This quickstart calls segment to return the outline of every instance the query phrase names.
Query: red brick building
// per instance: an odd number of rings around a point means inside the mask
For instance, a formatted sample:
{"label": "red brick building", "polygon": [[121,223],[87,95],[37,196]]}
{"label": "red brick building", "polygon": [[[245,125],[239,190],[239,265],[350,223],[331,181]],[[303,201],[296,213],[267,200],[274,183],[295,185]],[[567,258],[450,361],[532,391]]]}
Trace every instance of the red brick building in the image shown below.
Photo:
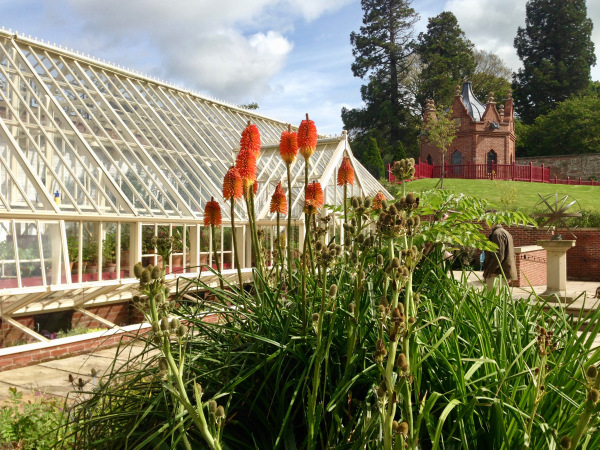
{"label": "red brick building", "polygon": [[[489,164],[491,172],[491,162],[498,164],[511,164],[515,159],[515,141],[513,107],[513,101],[510,93],[508,98],[503,103],[497,104],[491,95],[486,105],[482,104],[474,95],[471,82],[464,82],[462,88],[457,87],[457,92],[452,104],[452,117],[457,127],[456,136],[446,154],[445,161],[447,165],[476,164]],[[425,134],[420,137],[420,161],[435,165],[441,165],[442,161],[441,151],[429,143]],[[434,105],[430,101],[424,115],[424,121],[437,120]]]}

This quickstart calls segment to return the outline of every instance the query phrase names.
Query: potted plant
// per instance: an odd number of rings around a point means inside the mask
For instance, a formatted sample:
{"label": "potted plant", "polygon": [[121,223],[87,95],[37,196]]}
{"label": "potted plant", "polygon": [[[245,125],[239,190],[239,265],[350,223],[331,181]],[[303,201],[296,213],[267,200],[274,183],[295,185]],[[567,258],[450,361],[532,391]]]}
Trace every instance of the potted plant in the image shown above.
{"label": "potted plant", "polygon": [[79,258],[79,241],[78,236],[70,233],[67,237],[67,247],[70,266],[71,271],[73,271],[74,264],[78,262]]}
{"label": "potted plant", "polygon": [[181,268],[183,265],[183,234],[182,227],[177,227],[172,230],[173,241],[172,248],[172,268]]}
{"label": "potted plant", "polygon": [[115,233],[113,229],[107,233],[105,238],[102,243],[102,257],[106,268],[109,273],[116,271],[116,242]]}
{"label": "potted plant", "polygon": [[89,239],[88,243],[83,247],[82,255],[83,259],[87,264],[87,273],[97,273],[98,268],[97,264],[98,250],[98,242],[94,239]]}

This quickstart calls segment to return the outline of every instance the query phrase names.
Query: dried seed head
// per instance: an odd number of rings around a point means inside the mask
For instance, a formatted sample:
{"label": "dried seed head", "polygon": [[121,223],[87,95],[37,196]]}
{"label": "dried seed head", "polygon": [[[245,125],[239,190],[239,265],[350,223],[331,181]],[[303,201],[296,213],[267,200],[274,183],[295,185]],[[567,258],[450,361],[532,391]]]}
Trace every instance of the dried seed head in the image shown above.
{"label": "dried seed head", "polygon": [[170,328],[171,330],[175,330],[179,328],[180,324],[180,323],[179,319],[175,318],[173,318],[170,322]]}
{"label": "dried seed head", "polygon": [[335,298],[337,294],[338,290],[338,288],[336,284],[332,284],[329,289],[329,295],[331,298]]}
{"label": "dried seed head", "polygon": [[383,209],[387,209],[388,205],[388,203],[386,199],[383,199],[381,202],[382,207]]}
{"label": "dried seed head", "polygon": [[209,411],[211,414],[215,414],[216,413],[218,408],[217,406],[217,402],[213,400],[208,401]]}
{"label": "dried seed head", "polygon": [[354,303],[350,303],[348,306],[348,310],[350,314],[354,314],[355,310],[355,305]]}
{"label": "dried seed head", "polygon": [[378,267],[379,266],[383,266],[384,260],[384,258],[382,254],[378,254],[376,259]]}
{"label": "dried seed head", "polygon": [[397,215],[398,213],[397,209],[396,209],[395,205],[391,205],[388,211],[390,215]]}
{"label": "dried seed head", "polygon": [[402,315],[397,307],[392,310],[392,320],[395,322],[401,321]]}
{"label": "dried seed head", "polygon": [[398,356],[396,364],[399,369],[403,372],[407,372],[409,368],[408,363],[406,357],[404,353],[400,353],[400,355]]}
{"label": "dried seed head", "polygon": [[319,251],[322,249],[323,245],[321,241],[317,241],[315,244],[315,248],[318,252]]}
{"label": "dried seed head", "polygon": [[398,429],[398,433],[404,435],[402,436],[407,437],[408,436],[409,426],[407,422],[403,422],[399,425]]}
{"label": "dried seed head", "polygon": [[155,280],[160,278],[161,276],[161,270],[159,266],[155,266],[152,270],[151,274],[151,278]]}
{"label": "dried seed head", "polygon": [[178,329],[177,330],[177,334],[179,337],[183,337],[187,334],[188,330],[188,327],[184,325],[179,325]]}
{"label": "dried seed head", "polygon": [[392,428],[393,432],[398,433],[399,426],[398,422],[394,420],[392,423]]}
{"label": "dried seed head", "polygon": [[379,305],[378,308],[378,312],[380,316],[384,316],[386,313],[386,307],[382,305]]}
{"label": "dried seed head", "polygon": [[421,220],[420,217],[421,216],[414,216],[414,221],[415,227],[420,225]]}
{"label": "dried seed head", "polygon": [[596,366],[592,365],[590,366],[589,366],[586,372],[587,377],[593,380],[597,377],[598,373],[598,370]]}
{"label": "dried seed head", "polygon": [[411,317],[408,318],[408,323],[410,324],[414,324],[416,320],[415,319],[415,318],[411,316]]}
{"label": "dried seed head", "polygon": [[394,257],[392,261],[391,266],[393,268],[399,268],[400,266],[400,262],[398,258],[396,257]]}
{"label": "dried seed head", "polygon": [[160,345],[162,341],[161,340],[161,336],[159,336],[158,334],[153,337],[153,341],[155,345]]}
{"label": "dried seed head", "polygon": [[372,199],[370,198],[366,198],[364,201],[364,207],[366,208],[370,208],[372,204]]}
{"label": "dried seed head", "polygon": [[318,322],[320,317],[319,313],[313,313],[312,318],[312,322],[314,323]]}
{"label": "dried seed head", "polygon": [[560,444],[563,449],[570,449],[572,445],[572,442],[570,437],[565,435],[565,436],[562,437],[560,441]]}
{"label": "dried seed head", "polygon": [[403,316],[404,313],[404,307],[402,303],[398,303],[398,309]]}
{"label": "dried seed head", "polygon": [[594,388],[590,390],[588,394],[588,400],[589,400],[594,404],[596,404],[600,398],[600,392],[595,388]]}
{"label": "dried seed head", "polygon": [[377,395],[379,398],[383,398],[385,395],[387,391],[387,389],[385,381],[382,381],[377,390]]}
{"label": "dried seed head", "polygon": [[383,350],[385,347],[384,343],[382,339],[378,339],[376,343],[376,349],[379,350]]}
{"label": "dried seed head", "polygon": [[224,407],[220,405],[219,405],[216,410],[215,414],[216,418],[220,419],[224,419],[225,418],[225,414]]}
{"label": "dried seed head", "polygon": [[151,280],[151,273],[148,269],[144,269],[141,274],[140,278],[140,282],[143,284],[149,283]]}
{"label": "dried seed head", "polygon": [[198,396],[201,397],[202,397],[203,393],[203,389],[201,385],[198,383],[196,383],[196,389],[198,393]]}
{"label": "dried seed head", "polygon": [[406,200],[405,200],[407,204],[412,204],[416,202],[416,197],[414,193],[412,192],[411,192],[406,195]]}
{"label": "dried seed head", "polygon": [[134,265],[134,273],[135,277],[139,279],[141,276],[143,271],[143,267],[140,261]]}
{"label": "dried seed head", "polygon": [[408,227],[414,227],[415,223],[413,218],[411,217],[409,217],[406,222]]}
{"label": "dried seed head", "polygon": [[160,326],[157,320],[152,323],[152,328],[153,332],[158,333],[156,332],[160,331]]}
{"label": "dried seed head", "polygon": [[160,360],[159,358],[159,369],[162,371],[167,371],[168,367],[168,364],[166,359],[165,358],[161,358]]}
{"label": "dried seed head", "polygon": [[353,208],[358,208],[360,205],[357,197],[352,197],[351,200],[351,204]]}
{"label": "dried seed head", "polygon": [[164,331],[168,331],[170,327],[169,319],[167,317],[163,317],[161,320],[160,325],[161,330]]}

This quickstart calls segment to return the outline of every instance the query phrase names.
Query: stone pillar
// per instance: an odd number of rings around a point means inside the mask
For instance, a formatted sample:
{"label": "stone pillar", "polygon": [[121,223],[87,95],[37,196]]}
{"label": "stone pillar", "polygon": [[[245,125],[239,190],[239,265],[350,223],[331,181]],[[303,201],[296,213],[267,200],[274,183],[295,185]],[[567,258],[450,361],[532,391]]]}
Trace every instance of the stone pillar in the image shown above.
{"label": "stone pillar", "polygon": [[566,252],[571,248],[575,246],[575,240],[539,240],[536,245],[542,246],[546,251],[547,257],[547,282],[546,291],[540,296],[548,297],[556,294],[560,299],[565,299],[568,297],[566,292],[567,282],[567,263]]}

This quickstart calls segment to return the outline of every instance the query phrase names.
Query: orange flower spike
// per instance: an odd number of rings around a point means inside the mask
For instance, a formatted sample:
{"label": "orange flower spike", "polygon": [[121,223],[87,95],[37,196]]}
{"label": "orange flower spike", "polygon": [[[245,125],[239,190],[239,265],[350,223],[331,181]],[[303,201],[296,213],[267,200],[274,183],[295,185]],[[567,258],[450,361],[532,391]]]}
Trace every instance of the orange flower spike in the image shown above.
{"label": "orange flower spike", "polygon": [[288,165],[291,165],[295,160],[297,156],[299,150],[297,133],[291,131],[291,127],[289,125],[287,131],[283,131],[281,135],[279,148],[281,157],[284,162]]}
{"label": "orange flower spike", "polygon": [[306,120],[302,121],[299,127],[297,135],[299,150],[300,153],[304,158],[307,161],[314,152],[316,148],[317,142],[317,130],[314,121],[310,120],[308,114],[306,114]]}
{"label": "orange flower spike", "polygon": [[235,166],[241,177],[243,182],[244,192],[247,192],[250,186],[256,181],[257,167],[256,162],[256,158],[254,154],[249,148],[242,148],[238,154],[236,160],[236,166]]}
{"label": "orange flower spike", "polygon": [[206,203],[204,214],[204,226],[206,227],[211,226],[220,227],[222,223],[222,217],[221,210],[220,206],[218,202],[214,200],[214,197],[211,197],[211,200]]}
{"label": "orange flower spike", "polygon": [[316,182],[312,182],[306,186],[305,193],[305,201],[304,212],[308,214],[315,214],[324,204],[324,195],[320,183]]}
{"label": "orange flower spike", "polygon": [[243,184],[242,179],[237,169],[232,165],[225,175],[224,179],[223,188],[223,196],[225,200],[232,200],[234,201],[242,198],[243,192]]}
{"label": "orange flower spike", "polygon": [[279,182],[272,197],[270,205],[270,213],[274,213],[287,214],[288,208],[286,197],[281,185],[281,182]]}
{"label": "orange flower spike", "polygon": [[347,184],[354,185],[354,171],[350,162],[350,157],[344,157],[339,169],[338,168],[337,181],[337,186],[343,186]]}
{"label": "orange flower spike", "polygon": [[373,199],[372,208],[374,210],[378,210],[382,209],[382,202],[385,198],[384,194],[380,191],[379,191]]}
{"label": "orange flower spike", "polygon": [[257,125],[251,124],[249,120],[246,128],[242,132],[240,143],[241,150],[248,149],[253,153],[256,159],[260,154],[261,142],[260,138],[260,134]]}

